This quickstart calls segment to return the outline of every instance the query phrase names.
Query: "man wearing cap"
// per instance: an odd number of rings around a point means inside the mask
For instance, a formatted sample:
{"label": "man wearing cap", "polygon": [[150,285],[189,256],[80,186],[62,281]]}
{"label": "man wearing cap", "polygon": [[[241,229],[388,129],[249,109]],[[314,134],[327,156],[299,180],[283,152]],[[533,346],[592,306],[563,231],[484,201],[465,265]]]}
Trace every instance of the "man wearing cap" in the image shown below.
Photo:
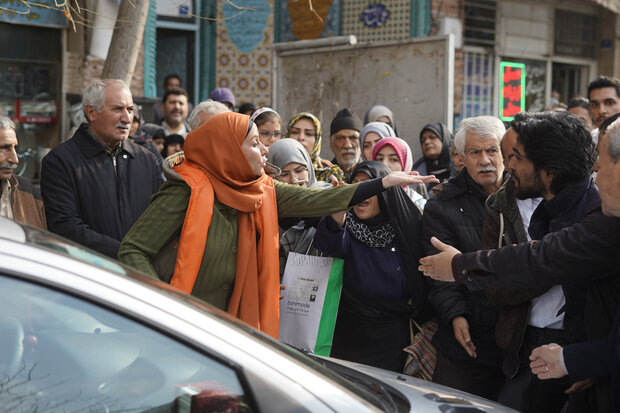
{"label": "man wearing cap", "polygon": [[235,112],[235,98],[231,90],[227,88],[217,88],[212,91],[209,97],[212,100],[223,103],[225,105],[232,111]]}
{"label": "man wearing cap", "polygon": [[361,120],[346,107],[336,114],[330,125],[330,132],[331,136],[330,143],[330,147],[335,156],[331,163],[339,166],[343,171],[347,180],[355,167],[360,161],[361,156],[360,141],[360,132],[363,126]]}

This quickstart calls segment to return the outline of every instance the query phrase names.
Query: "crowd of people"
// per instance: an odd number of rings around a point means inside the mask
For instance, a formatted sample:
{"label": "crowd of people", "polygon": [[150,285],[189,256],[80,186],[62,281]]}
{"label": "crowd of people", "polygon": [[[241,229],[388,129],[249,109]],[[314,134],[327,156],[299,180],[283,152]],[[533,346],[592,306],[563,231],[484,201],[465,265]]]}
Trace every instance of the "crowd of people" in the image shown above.
{"label": "crowd of people", "polygon": [[616,264],[620,242],[620,80],[601,75],[590,83],[587,96],[540,113],[521,112],[507,124],[490,115],[463,119],[454,134],[441,122],[427,123],[418,134],[422,155],[416,160],[407,142],[398,134],[393,113],[384,105],[372,105],[362,119],[345,107],[330,120],[328,141],[334,159],[322,159],[323,125],[316,115],[301,111],[285,123],[275,109],[244,104],[237,109],[233,93],[224,87],[212,91],[210,99],[191,108],[178,76],[167,76],[162,104],[148,124],[135,108],[129,88],[120,80],[95,80],[84,90],[82,103],[86,120],[70,138],[52,150],[42,161],[40,189],[13,173],[17,165],[15,124],[6,116],[0,116],[0,216],[49,230],[128,265],[222,309],[277,339],[282,272],[290,252],[344,259],[343,285],[330,355],[399,372],[406,367],[406,348],[419,329],[433,328],[432,380],[528,412],[604,412],[619,409],[620,339],[620,273]]}

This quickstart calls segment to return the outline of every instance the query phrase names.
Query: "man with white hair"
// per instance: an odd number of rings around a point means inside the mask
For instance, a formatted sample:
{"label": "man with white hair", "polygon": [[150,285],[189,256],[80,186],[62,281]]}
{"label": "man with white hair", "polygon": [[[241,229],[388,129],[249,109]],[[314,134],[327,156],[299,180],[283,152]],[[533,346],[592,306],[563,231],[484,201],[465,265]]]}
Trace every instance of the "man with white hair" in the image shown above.
{"label": "man with white hair", "polygon": [[122,80],[94,80],[83,92],[82,103],[87,123],[81,125],[72,138],[55,148],[42,161],[41,188],[46,210],[48,230],[116,259],[121,240],[148,205],[151,197],[162,183],[161,172],[155,157],[152,153],[127,139],[132,121],[134,107],[131,92]]}
{"label": "man with white hair", "polygon": [[15,130],[15,124],[6,116],[0,115],[0,215],[28,225],[46,229],[45,213],[41,196],[37,188],[27,179],[13,173],[17,167],[19,160],[16,151],[18,142]]}
{"label": "man with white hair", "polygon": [[[505,132],[504,124],[497,118],[488,116],[463,119],[454,141],[457,151],[462,154],[465,166],[461,173],[447,182],[439,193],[426,204],[422,221],[423,245],[428,254],[435,253],[435,249],[429,242],[431,235],[438,236],[446,242],[464,251],[474,251],[481,248],[483,223],[486,216],[485,202],[488,196],[498,190],[504,181],[504,168],[500,147],[500,141]],[[437,348],[437,361],[432,381],[491,399],[496,397],[503,383],[501,352],[495,342],[494,332],[498,310],[487,299],[484,292],[470,292],[462,286],[453,284],[434,282],[429,298],[439,318],[440,325],[433,342]]]}
{"label": "man with white hair", "polygon": [[473,291],[488,288],[507,288],[540,287],[562,284],[586,282],[584,315],[587,339],[597,341],[586,344],[572,344],[563,348],[555,344],[545,345],[534,350],[530,356],[532,372],[540,379],[558,378],[568,374],[574,383],[589,377],[595,377],[598,408],[587,410],[603,412],[620,411],[620,394],[617,390],[620,382],[620,259],[618,252],[620,245],[620,113],[609,117],[601,123],[601,139],[598,146],[599,158],[595,167],[597,171],[596,182],[600,192],[601,208],[594,208],[580,221],[560,231],[552,232],[538,241],[506,246],[498,249],[463,253],[437,239],[431,241],[441,253],[421,258],[419,269],[427,276],[446,282],[455,282]]}
{"label": "man with white hair", "polygon": [[202,102],[194,108],[187,120],[191,130],[194,130],[206,122],[212,117],[218,114],[231,111],[227,106],[220,102],[209,99]]}

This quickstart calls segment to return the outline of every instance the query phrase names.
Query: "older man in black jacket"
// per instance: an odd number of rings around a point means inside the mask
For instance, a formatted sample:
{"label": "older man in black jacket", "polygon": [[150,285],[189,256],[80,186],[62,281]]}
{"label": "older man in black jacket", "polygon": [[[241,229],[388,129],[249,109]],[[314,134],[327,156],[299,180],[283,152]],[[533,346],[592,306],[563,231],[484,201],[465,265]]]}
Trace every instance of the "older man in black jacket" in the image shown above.
{"label": "older man in black jacket", "polygon": [[[569,345],[564,353],[566,368],[573,381],[588,377],[599,376],[601,372],[612,376],[612,387],[597,378],[597,403],[601,412],[612,411],[612,397],[614,393],[615,412],[620,408],[620,398],[615,390],[620,382],[620,323],[614,323],[614,318],[620,302],[620,175],[620,124],[619,115],[613,115],[601,125],[597,182],[601,194],[602,208],[595,208],[579,222],[562,230],[548,234],[539,241],[504,247],[500,249],[461,254],[458,250],[433,238],[432,243],[442,253],[420,259],[420,269],[426,275],[441,281],[456,281],[472,290],[488,288],[527,288],[588,281],[584,316],[588,339],[598,339],[609,336],[607,343],[599,340],[598,345]],[[559,346],[550,349],[544,346],[533,354],[533,371],[541,378],[560,377],[557,373]]]}
{"label": "older man in black jacket", "polygon": [[[465,167],[461,173],[446,183],[441,192],[426,204],[422,221],[423,244],[427,253],[437,252],[429,241],[432,235],[438,235],[449,244],[466,251],[480,250],[483,223],[486,216],[485,201],[488,195],[498,190],[504,179],[500,140],[505,132],[505,127],[499,119],[489,116],[482,116],[463,120],[455,136],[455,146],[464,156]],[[497,308],[488,302],[484,292],[469,292],[464,286],[444,283],[435,283],[429,298],[441,322],[433,341],[438,350],[433,381],[488,398],[495,398],[503,381],[503,374],[501,370],[501,354],[495,342],[494,331],[497,318]]]}
{"label": "older man in black jacket", "polygon": [[162,183],[161,172],[154,155],[145,149],[127,140],[133,116],[133,103],[131,93],[122,80],[95,80],[84,90],[82,103],[88,123],[81,125],[72,138],[55,148],[42,161],[41,190],[44,201],[49,230],[111,257],[117,258],[120,241],[147,207],[151,197]]}

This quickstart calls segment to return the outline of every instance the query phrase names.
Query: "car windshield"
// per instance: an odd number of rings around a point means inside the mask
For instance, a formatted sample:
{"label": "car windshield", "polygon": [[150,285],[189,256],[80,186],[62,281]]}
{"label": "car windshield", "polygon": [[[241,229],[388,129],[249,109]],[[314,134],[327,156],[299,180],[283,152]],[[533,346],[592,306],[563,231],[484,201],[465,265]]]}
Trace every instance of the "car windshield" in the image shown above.
{"label": "car windshield", "polygon": [[[240,322],[233,317],[212,307],[201,300],[180,292],[157,281],[148,282],[166,295],[171,295],[177,300],[182,301],[201,311],[218,318],[225,323],[247,334],[291,358],[345,388],[380,409],[387,412],[397,412],[409,410],[406,400],[398,391],[362,373],[352,374],[343,374],[344,370],[322,362],[318,362],[297,349],[275,340]],[[145,281],[144,277],[137,274],[131,269],[118,262],[51,233],[34,228],[23,226],[28,243],[66,255],[78,260],[107,270],[116,274]]]}

